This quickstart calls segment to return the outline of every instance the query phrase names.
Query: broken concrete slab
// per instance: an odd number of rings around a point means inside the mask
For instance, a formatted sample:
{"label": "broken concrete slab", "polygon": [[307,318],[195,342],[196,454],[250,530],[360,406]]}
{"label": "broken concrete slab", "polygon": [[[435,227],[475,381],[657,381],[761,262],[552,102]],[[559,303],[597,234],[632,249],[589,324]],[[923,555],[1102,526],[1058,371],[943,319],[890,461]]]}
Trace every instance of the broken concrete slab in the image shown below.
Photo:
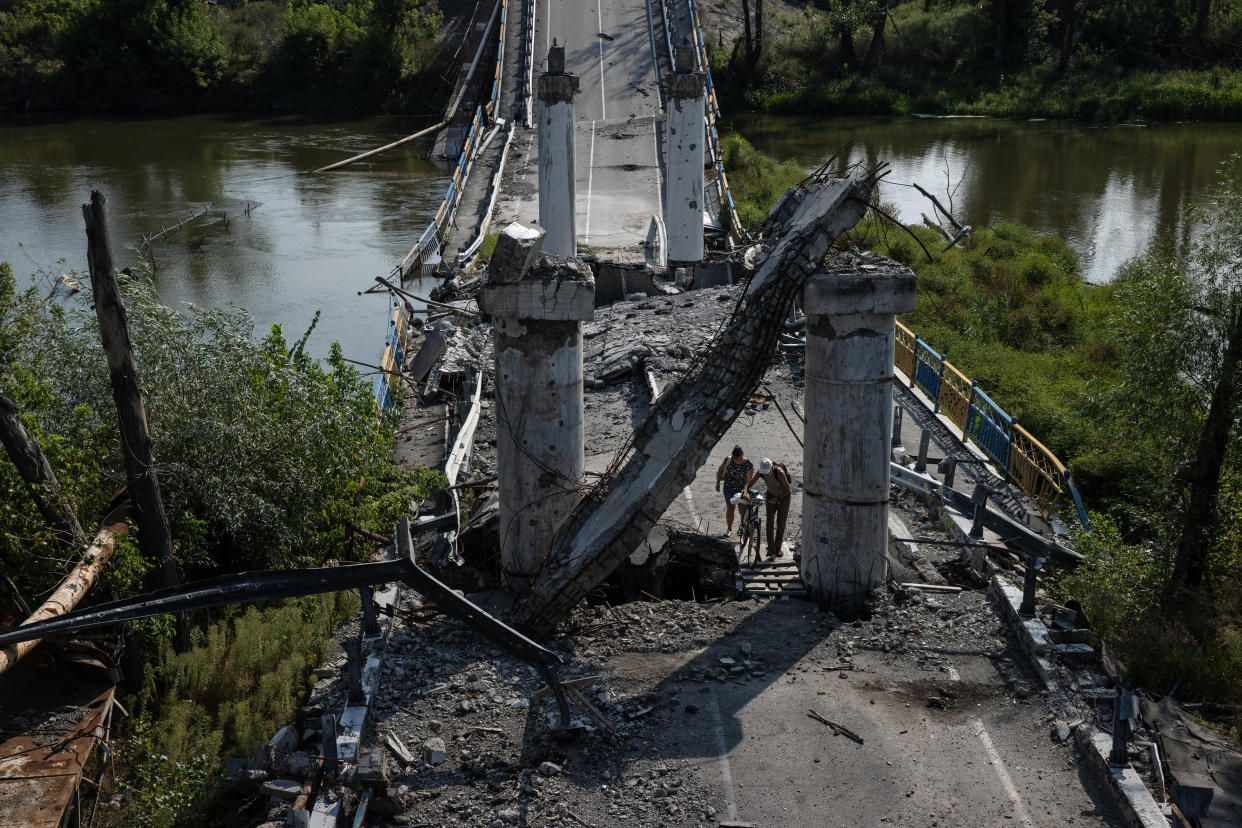
{"label": "broken concrete slab", "polygon": [[540,250],[546,231],[540,227],[519,221],[514,221],[505,227],[498,237],[488,268],[488,280],[492,283],[513,283],[521,280],[534,262]]}
{"label": "broken concrete slab", "polygon": [[261,794],[287,800],[292,801],[302,794],[304,783],[291,779],[282,778],[265,781],[260,788]]}

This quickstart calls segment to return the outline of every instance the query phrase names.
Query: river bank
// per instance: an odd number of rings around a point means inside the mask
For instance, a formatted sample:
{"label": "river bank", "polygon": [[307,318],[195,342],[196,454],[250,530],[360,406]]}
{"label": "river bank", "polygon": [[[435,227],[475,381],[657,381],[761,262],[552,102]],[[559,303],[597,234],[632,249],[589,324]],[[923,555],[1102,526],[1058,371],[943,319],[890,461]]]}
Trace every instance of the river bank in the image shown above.
{"label": "river bank", "polygon": [[463,3],[436,4],[422,0],[357,4],[289,3],[267,0],[237,4],[140,0],[106,3],[77,0],[55,3],[20,0],[0,10],[0,110],[149,113],[162,112],[241,111],[358,114],[390,113],[431,114],[449,92],[442,80],[459,30]]}
{"label": "river bank", "polygon": [[[1224,352],[1212,318],[1176,310],[1224,300],[1236,283],[1218,280],[1205,299],[1191,300],[1221,246],[1232,244],[1237,232],[1231,217],[1237,167],[1223,173],[1186,229],[1184,245],[1174,238],[1128,251],[1132,257],[1107,284],[1093,285],[1084,280],[1078,257],[1065,240],[1009,221],[974,228],[964,240],[946,250],[954,229],[941,217],[949,236],[924,224],[899,225],[875,212],[850,233],[850,242],[908,264],[918,276],[916,310],[901,318],[927,345],[972,380],[1070,468],[1092,513],[1093,532],[1079,539],[1087,563],[1060,585],[1062,598],[1079,600],[1097,622],[1096,630],[1128,664],[1131,679],[1152,688],[1174,686],[1202,700],[1233,704],[1242,693],[1236,603],[1242,587],[1236,576],[1241,549],[1235,541],[1241,491],[1232,475],[1235,434],[1228,435],[1224,475],[1212,500],[1209,548],[1203,549],[1204,578],[1213,584],[1210,598],[1186,586],[1179,576],[1186,498],[1190,497],[1187,470],[1200,465],[1206,402],[1222,369],[1202,355]],[[732,177],[736,200],[763,202],[763,186],[749,191],[747,176]],[[752,163],[759,169],[781,165],[758,154]],[[928,200],[925,214],[940,216]]]}
{"label": "river bank", "polygon": [[1096,122],[1242,119],[1242,76],[1233,59],[1241,14],[1234,0],[1188,8],[1185,4],[1149,4],[1140,11],[1126,3],[1100,2],[1085,10],[1080,5],[1013,2],[972,3],[956,0],[831,5],[769,0],[767,10],[743,27],[737,25],[747,11],[738,1],[702,8],[709,31],[718,32],[711,45],[711,61],[721,103],[726,110],[745,108],[783,114],[866,115],[922,114],[1067,119]]}

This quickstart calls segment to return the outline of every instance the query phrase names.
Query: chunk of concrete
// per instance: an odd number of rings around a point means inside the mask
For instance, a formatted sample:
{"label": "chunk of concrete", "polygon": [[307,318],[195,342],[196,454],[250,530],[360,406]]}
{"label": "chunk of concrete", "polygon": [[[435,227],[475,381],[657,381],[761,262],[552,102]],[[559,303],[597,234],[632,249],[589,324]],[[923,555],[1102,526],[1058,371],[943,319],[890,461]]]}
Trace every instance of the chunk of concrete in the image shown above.
{"label": "chunk of concrete", "polygon": [[284,726],[278,730],[268,743],[279,751],[290,753],[298,749],[299,743],[299,736],[296,728],[292,726]]}
{"label": "chunk of concrete", "polygon": [[424,741],[423,750],[423,760],[430,765],[436,766],[444,763],[447,759],[446,747],[443,739],[436,737]]}
{"label": "chunk of concrete", "polygon": [[541,248],[546,232],[543,228],[518,221],[514,221],[504,228],[498,239],[489,265],[488,274],[489,283],[511,283],[520,281],[534,262]]}
{"label": "chunk of concrete", "polygon": [[273,779],[264,782],[260,789],[261,794],[291,801],[295,799],[303,793],[303,783],[290,779]]}

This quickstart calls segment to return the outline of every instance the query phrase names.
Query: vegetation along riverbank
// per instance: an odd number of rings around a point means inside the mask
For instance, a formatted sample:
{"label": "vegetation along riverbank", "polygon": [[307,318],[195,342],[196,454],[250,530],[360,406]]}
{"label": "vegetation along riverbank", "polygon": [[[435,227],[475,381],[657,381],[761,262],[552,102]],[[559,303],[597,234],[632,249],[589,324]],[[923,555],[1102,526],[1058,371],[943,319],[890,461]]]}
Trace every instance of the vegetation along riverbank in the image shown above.
{"label": "vegetation along riverbank", "polygon": [[11,109],[59,109],[79,111],[250,110],[337,113],[391,113],[424,114],[438,107],[438,99],[429,101],[426,90],[444,87],[438,76],[449,56],[439,48],[443,14],[434,0],[368,0],[346,3],[269,0],[209,3],[190,0],[9,0],[0,3],[0,107]]}
{"label": "vegetation along riverbank", "polygon": [[[907,263],[918,276],[917,308],[901,319],[1051,448],[1071,468],[1092,512],[1093,532],[1078,539],[1089,561],[1057,585],[1064,597],[1080,599],[1098,630],[1128,664],[1135,680],[1161,693],[1179,684],[1179,696],[1235,705],[1242,701],[1242,442],[1236,419],[1242,407],[1242,278],[1236,270],[1235,252],[1242,247],[1242,163],[1237,158],[1222,170],[1216,189],[1188,216],[1203,233],[1187,254],[1178,256],[1164,239],[1135,255],[1108,284],[1092,285],[1082,279],[1076,255],[1064,241],[1009,222],[975,229],[965,241],[946,251],[943,235],[923,225],[899,226],[874,213],[851,234],[851,242]],[[805,173],[795,164],[768,159],[735,134],[724,146],[738,209],[753,216]]]}
{"label": "vegetation along riverbank", "polygon": [[[187,581],[235,571],[323,565],[326,561],[369,558],[373,546],[359,530],[387,533],[398,518],[430,492],[436,474],[392,467],[393,414],[378,417],[370,388],[334,347],[322,363],[304,353],[308,333],[291,344],[277,327],[259,340],[245,312],[163,307],[149,281],[137,276],[121,280],[172,540],[176,566]],[[176,648],[174,623],[168,616],[133,623],[125,669],[131,718],[119,769],[124,804],[110,825],[172,826],[195,799],[204,814],[201,796],[218,793],[225,759],[249,754],[271,736],[272,723],[290,721],[309,690],[307,678],[329,649],[334,620],[357,610],[357,601],[346,593],[194,614],[189,647]],[[0,391],[19,412],[25,428],[42,449],[79,524],[93,533],[126,475],[108,371],[88,290],[68,300],[46,301],[53,283],[42,277],[25,287],[0,263]],[[0,490],[16,494],[0,499],[0,569],[25,596],[44,596],[72,564],[77,544],[51,529],[12,462],[0,463]],[[130,536],[124,537],[103,573],[102,593],[121,599],[143,592],[153,565]]]}
{"label": "vegetation along riverbank", "polygon": [[1242,118],[1242,79],[1235,45],[1242,34],[1242,4],[1237,1],[1170,3],[1159,0],[1114,0],[1086,3],[1063,0],[909,0],[814,0],[804,3],[752,0],[729,7],[746,24],[735,40],[719,35],[709,46],[722,106],[739,105],[775,113],[872,114],[942,114],[1097,120],[1236,120]]}

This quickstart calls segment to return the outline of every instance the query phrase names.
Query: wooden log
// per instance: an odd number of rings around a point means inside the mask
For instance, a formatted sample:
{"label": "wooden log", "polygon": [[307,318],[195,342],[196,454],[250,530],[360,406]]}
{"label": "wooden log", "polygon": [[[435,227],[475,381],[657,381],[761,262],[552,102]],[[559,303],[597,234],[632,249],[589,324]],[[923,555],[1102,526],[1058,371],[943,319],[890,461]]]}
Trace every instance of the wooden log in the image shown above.
{"label": "wooden log", "polygon": [[32,499],[46,521],[53,527],[64,542],[71,544],[80,543],[84,533],[74,510],[62,492],[58,479],[38,444],[30,435],[22,423],[17,404],[0,392],[0,441],[26,485]]}
{"label": "wooden log", "polygon": [[[53,593],[23,624],[28,624],[64,615],[74,608],[95,583],[105,564],[114,552],[117,539],[126,533],[128,526],[124,523],[117,523],[101,528],[79,562]],[[0,650],[0,673],[4,672],[41,642],[39,638],[14,644]]]}
{"label": "wooden log", "polygon": [[380,154],[384,152],[427,135],[447,125],[449,121],[442,121],[389,144],[362,153],[347,159],[316,169],[316,173],[331,171],[351,165],[357,162]]}
{"label": "wooden log", "polygon": [[109,369],[114,402],[117,408],[128,486],[135,506],[141,552],[156,565],[148,575],[148,587],[154,589],[176,586],[180,581],[172,555],[171,534],[155,470],[155,457],[139,383],[137,367],[128,333],[126,313],[120,294],[112,255],[103,194],[92,190],[90,203],[83,205],[88,243],[88,262],[101,338]]}

